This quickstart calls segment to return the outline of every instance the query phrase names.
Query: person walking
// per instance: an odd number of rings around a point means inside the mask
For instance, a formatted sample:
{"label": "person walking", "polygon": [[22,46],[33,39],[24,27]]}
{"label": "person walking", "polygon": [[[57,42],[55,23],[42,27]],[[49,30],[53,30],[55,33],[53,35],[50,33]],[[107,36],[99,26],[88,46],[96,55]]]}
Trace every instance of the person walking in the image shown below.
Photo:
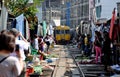
{"label": "person walking", "polygon": [[81,53],[84,54],[85,45],[84,42],[85,35],[83,34],[82,34],[80,39],[80,43]]}
{"label": "person walking", "polygon": [[84,55],[87,56],[88,56],[88,38],[87,34],[85,34],[84,43],[85,48],[84,49]]}
{"label": "person walking", "polygon": [[45,42],[47,46],[47,49],[46,50],[48,54],[50,52],[48,51],[50,46],[50,38],[48,34],[45,38]]}
{"label": "person walking", "polygon": [[44,52],[44,43],[42,35],[41,37],[40,35],[38,40],[39,46],[39,50],[40,52]]}
{"label": "person walking", "polygon": [[112,57],[111,59],[112,54],[111,47],[110,48],[111,42],[111,41],[109,37],[109,33],[107,32],[102,33],[104,34],[104,40],[103,44],[102,51],[104,55],[103,57],[103,61],[102,61],[105,67],[105,70],[108,71],[108,69],[110,66],[111,64],[112,66]]}
{"label": "person walking", "polygon": [[101,59],[102,53],[101,49],[102,45],[102,40],[100,32],[96,31],[95,32],[95,38],[94,45],[96,53],[96,58],[95,56],[96,62],[97,64],[98,62],[98,58],[99,56],[99,61],[101,64]]}
{"label": "person walking", "polygon": [[15,47],[15,37],[9,32],[5,31],[5,32],[0,34],[0,44],[1,42],[0,47],[0,77],[18,77],[21,73],[21,72],[23,69],[23,63],[24,65],[21,55],[21,53],[16,53],[17,58],[9,55],[14,51]]}

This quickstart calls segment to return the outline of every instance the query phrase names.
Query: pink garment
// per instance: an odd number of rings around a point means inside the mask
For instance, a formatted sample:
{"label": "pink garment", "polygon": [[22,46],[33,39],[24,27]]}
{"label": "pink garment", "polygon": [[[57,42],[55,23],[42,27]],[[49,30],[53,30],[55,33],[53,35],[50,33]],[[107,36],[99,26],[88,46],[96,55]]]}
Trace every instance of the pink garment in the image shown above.
{"label": "pink garment", "polygon": [[101,62],[101,55],[102,57],[101,47],[95,46],[96,56],[96,63],[98,63],[98,57],[100,57],[100,64]]}

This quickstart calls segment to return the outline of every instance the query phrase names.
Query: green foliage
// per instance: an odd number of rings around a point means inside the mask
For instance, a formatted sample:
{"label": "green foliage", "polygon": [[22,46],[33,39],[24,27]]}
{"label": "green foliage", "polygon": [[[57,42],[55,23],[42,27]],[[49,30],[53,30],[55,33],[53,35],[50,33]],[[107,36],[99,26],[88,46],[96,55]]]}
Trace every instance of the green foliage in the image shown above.
{"label": "green foliage", "polygon": [[5,0],[5,6],[8,8],[9,12],[10,13],[16,17],[20,15],[20,14],[24,14],[26,18],[27,18],[30,25],[33,26],[37,24],[37,21],[36,14],[38,11],[39,10],[35,7],[40,6],[41,2],[45,0],[33,0],[33,3],[31,4],[27,3],[30,1],[28,0]]}
{"label": "green foliage", "polygon": [[11,1],[13,0],[9,1],[9,5],[8,3],[7,8],[9,9],[10,13],[14,15],[14,16],[18,16],[23,13],[24,13],[26,8],[27,8],[27,5],[29,0],[18,0],[14,1],[16,0]]}

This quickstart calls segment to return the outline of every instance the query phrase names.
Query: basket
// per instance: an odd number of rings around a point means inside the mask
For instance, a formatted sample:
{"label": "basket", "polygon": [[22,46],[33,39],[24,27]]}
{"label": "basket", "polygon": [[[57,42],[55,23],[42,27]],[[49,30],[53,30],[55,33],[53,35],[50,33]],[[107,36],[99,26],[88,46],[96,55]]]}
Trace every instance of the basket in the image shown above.
{"label": "basket", "polygon": [[31,55],[37,55],[38,51],[37,49],[34,49],[31,45],[30,49],[31,47]]}

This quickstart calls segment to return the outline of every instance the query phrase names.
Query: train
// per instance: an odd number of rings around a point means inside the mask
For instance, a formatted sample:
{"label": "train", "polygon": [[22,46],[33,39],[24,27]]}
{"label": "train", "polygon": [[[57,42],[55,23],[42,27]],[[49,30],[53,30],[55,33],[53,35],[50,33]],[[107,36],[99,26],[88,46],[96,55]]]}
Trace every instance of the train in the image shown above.
{"label": "train", "polygon": [[69,26],[65,26],[61,25],[62,26],[58,26],[54,27],[54,35],[56,43],[58,44],[62,43],[60,44],[66,44],[70,42],[71,36],[70,31],[70,27]]}

